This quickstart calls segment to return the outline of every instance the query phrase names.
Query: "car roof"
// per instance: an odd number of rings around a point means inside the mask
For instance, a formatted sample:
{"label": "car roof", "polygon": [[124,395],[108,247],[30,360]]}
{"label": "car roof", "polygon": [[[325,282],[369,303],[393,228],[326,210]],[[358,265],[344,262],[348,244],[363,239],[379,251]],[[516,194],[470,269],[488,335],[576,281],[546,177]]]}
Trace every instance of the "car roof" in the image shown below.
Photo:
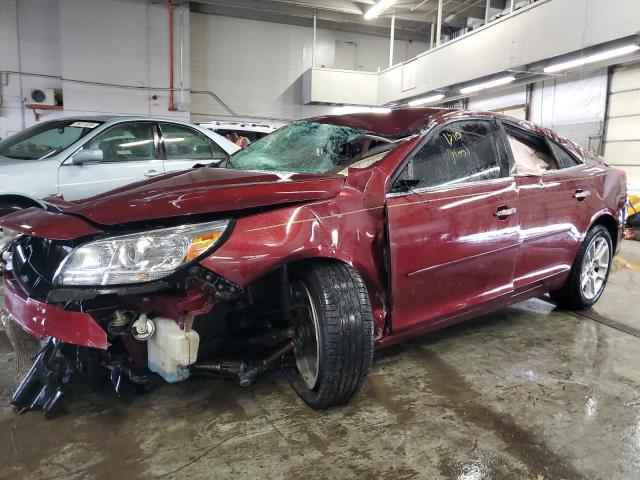
{"label": "car roof", "polygon": [[250,122],[243,122],[221,121],[212,121],[208,122],[199,122],[198,125],[207,128],[214,128],[236,130],[259,131],[274,130],[278,128],[278,127],[264,123]]}
{"label": "car roof", "polygon": [[120,115],[110,114],[112,115],[94,115],[68,116],[56,118],[51,120],[52,121],[68,120],[69,121],[88,121],[105,122],[128,121],[163,121],[194,126],[194,124],[186,120],[168,117],[152,116],[121,115]]}

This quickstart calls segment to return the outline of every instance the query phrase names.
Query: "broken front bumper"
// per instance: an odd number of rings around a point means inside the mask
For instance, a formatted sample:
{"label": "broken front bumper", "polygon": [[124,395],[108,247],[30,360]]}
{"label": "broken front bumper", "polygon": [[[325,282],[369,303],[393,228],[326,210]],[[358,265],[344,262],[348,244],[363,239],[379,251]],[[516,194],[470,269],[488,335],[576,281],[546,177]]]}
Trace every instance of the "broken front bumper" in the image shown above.
{"label": "broken front bumper", "polygon": [[67,343],[101,349],[108,349],[107,333],[95,322],[92,316],[86,313],[66,310],[31,298],[26,295],[11,274],[5,271],[4,282],[5,308],[11,316],[25,331],[41,339],[48,337],[52,337]]}

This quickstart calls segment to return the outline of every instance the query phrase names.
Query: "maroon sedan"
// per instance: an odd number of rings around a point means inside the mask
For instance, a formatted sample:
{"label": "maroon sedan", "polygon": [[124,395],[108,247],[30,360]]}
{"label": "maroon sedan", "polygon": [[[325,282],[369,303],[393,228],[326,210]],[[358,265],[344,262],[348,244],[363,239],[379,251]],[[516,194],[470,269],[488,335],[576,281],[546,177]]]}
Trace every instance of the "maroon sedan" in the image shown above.
{"label": "maroon sedan", "polygon": [[624,222],[625,174],[604,164],[601,159],[546,129],[503,116],[442,109],[399,109],[386,113],[320,117],[291,123],[229,158],[222,168],[203,167],[159,177],[82,201],[71,202],[50,198],[45,209],[32,208],[0,218],[5,231],[16,236],[3,253],[5,301],[11,331],[19,345],[27,345],[27,335],[38,339],[43,345],[11,402],[18,408],[54,410],[70,380],[106,372],[118,391],[124,383],[146,384],[157,374],[172,383],[196,374],[232,377],[247,386],[269,369],[282,370],[299,396],[314,409],[346,402],[362,387],[372,366],[373,350],[548,292],[559,305],[576,310],[594,305],[604,290],[613,256],[620,244]]}

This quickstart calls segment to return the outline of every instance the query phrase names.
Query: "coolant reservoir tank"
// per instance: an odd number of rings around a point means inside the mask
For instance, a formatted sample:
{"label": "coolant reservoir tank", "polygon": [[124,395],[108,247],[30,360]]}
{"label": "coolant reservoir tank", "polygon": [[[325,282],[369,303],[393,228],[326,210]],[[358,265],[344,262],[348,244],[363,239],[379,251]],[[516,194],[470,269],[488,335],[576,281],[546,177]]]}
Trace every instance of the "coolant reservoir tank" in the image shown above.
{"label": "coolant reservoir tank", "polygon": [[147,340],[148,354],[148,366],[150,370],[159,374],[169,383],[177,382],[188,378],[189,374],[188,366],[196,362],[199,344],[199,334],[193,330],[185,331],[179,327],[175,320],[161,317],[155,317],[154,321],[156,329],[154,335]]}

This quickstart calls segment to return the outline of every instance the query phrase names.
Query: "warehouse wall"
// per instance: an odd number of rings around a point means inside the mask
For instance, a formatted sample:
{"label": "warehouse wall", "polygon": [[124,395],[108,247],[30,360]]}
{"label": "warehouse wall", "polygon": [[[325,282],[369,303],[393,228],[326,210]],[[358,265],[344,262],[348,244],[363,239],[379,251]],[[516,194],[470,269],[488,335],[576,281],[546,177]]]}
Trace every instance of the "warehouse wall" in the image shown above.
{"label": "warehouse wall", "polygon": [[595,153],[599,153],[602,140],[607,94],[607,69],[573,73],[564,77],[559,77],[535,84],[531,101],[531,121],[550,128],[559,134],[569,138]]}
{"label": "warehouse wall", "polygon": [[[576,142],[595,153],[600,153],[605,118],[607,91],[607,68],[578,72],[556,77],[546,81],[534,83],[530,103],[530,120],[535,123],[547,127]],[[469,98],[468,106],[469,110],[500,110],[511,107],[523,106],[527,103],[526,86],[521,85],[494,93],[483,93]],[[504,112],[513,115],[518,109]]]}
{"label": "warehouse wall", "polygon": [[[168,17],[165,5],[121,0],[1,0],[0,5],[0,71],[17,71],[62,77],[66,79],[141,87],[168,87]],[[32,111],[22,111],[20,82],[22,82],[22,96],[28,96],[31,88],[62,88],[65,108],[62,112],[45,112],[41,118],[45,120],[64,115],[114,113],[173,116],[189,119],[189,94],[184,94],[183,112],[168,112],[168,92],[143,89],[130,89],[93,85],[32,76],[9,74],[8,85],[2,88],[2,104],[0,108],[0,139],[35,122]],[[189,89],[189,11],[186,7],[183,16],[185,46],[184,51],[184,87]],[[174,15],[175,29],[175,75],[176,87],[179,79],[179,39],[180,17],[177,8]],[[176,92],[176,101],[180,101],[180,94]],[[158,100],[150,99],[156,93]]]}
{"label": "warehouse wall", "polygon": [[[19,12],[17,7],[18,2],[3,0],[0,4],[0,71],[25,71],[57,76],[61,75],[60,61],[59,36],[58,0],[21,0]],[[23,128],[23,117],[20,99],[20,77],[10,74],[6,80],[9,84],[0,88],[1,103],[0,108],[0,138],[4,138],[8,135]],[[29,77],[22,77],[22,90],[27,96],[31,88],[62,88],[60,80]],[[24,113],[24,125],[28,126],[35,122],[30,111]],[[21,38],[20,47],[18,43],[18,31]],[[5,79],[0,78],[0,83]]]}
{"label": "warehouse wall", "polygon": [[[330,108],[302,105],[302,75],[311,65],[312,41],[312,28],[241,19],[196,13],[191,13],[191,62],[192,84],[194,90],[212,90],[235,111],[243,114],[279,118],[295,118],[327,112]],[[335,65],[335,40],[357,42],[356,64],[360,71],[375,71],[388,65],[389,40],[383,37],[322,30],[317,31],[315,66],[331,68]],[[204,119],[209,114],[223,115],[227,113],[212,98],[202,95],[192,95],[192,113],[196,119]],[[416,42],[396,41],[394,45],[394,63],[412,57],[427,48],[426,43]]]}

